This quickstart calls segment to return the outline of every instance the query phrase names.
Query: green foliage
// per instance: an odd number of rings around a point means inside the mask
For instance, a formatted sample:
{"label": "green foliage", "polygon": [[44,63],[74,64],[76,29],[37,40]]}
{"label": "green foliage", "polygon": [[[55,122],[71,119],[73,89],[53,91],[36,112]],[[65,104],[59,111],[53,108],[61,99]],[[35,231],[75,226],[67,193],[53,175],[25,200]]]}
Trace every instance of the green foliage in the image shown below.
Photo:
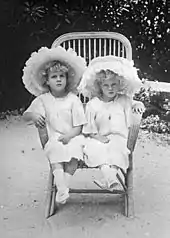
{"label": "green foliage", "polygon": [[23,114],[24,110],[23,108],[19,108],[21,109],[12,110],[8,110],[4,112],[0,112],[0,120],[8,119],[9,117],[14,116],[21,116]]}
{"label": "green foliage", "polygon": [[154,115],[158,115],[162,118],[166,119],[166,116],[168,116],[170,111],[170,97],[169,93],[165,92],[155,91],[150,87],[149,88],[144,86],[144,87],[141,88],[139,92],[135,94],[134,99],[137,100],[142,101],[144,104],[146,108],[146,110],[144,114],[144,117],[148,116],[152,114]]}
{"label": "green foliage", "polygon": [[[167,19],[167,8],[165,0],[156,1],[154,0],[105,0],[87,1],[79,0],[75,5],[75,1],[71,0],[59,1],[52,0],[36,1],[28,0],[23,2],[20,7],[24,13],[19,16],[19,21],[22,22],[41,22],[42,26],[35,34],[38,35],[47,34],[52,35],[56,34],[56,29],[60,35],[64,33],[63,28],[65,31],[88,30],[96,30],[117,31],[127,36],[131,41],[133,49],[133,58],[136,64],[140,69],[140,74],[142,77],[146,77],[152,80],[155,79],[163,81],[168,81],[169,77],[170,61],[170,41],[168,40],[170,37],[170,28]],[[49,22],[51,24],[45,24],[45,22]]]}
{"label": "green foliage", "polygon": [[23,3],[22,16],[22,18],[21,19],[27,22],[31,22],[31,21],[35,23],[40,19],[42,19],[45,15],[47,11],[47,8],[45,6],[38,3],[35,3],[27,1]]}
{"label": "green foliage", "polygon": [[163,120],[162,121],[158,115],[151,115],[142,120],[141,127],[143,129],[145,129],[149,131],[150,132],[162,133],[166,133],[170,134],[170,122]]}
{"label": "green foliage", "polygon": [[147,129],[150,133],[150,131],[160,133],[166,133],[170,134],[170,94],[169,94],[165,92],[158,92],[154,91],[151,87],[147,88],[143,87],[135,96],[134,99],[137,100],[141,101],[144,103],[146,110],[144,113],[141,125],[142,130],[143,129]]}
{"label": "green foliage", "polygon": [[[40,47],[45,45],[50,47],[52,43],[58,36],[67,32],[78,31],[115,31],[123,34],[131,41],[135,66],[139,68],[139,73],[141,78],[147,78],[151,80],[165,81],[169,81],[170,59],[170,29],[167,17],[167,8],[165,0],[81,0],[46,0],[12,0],[8,1],[2,0],[0,3],[0,19],[2,24],[1,29],[1,42],[2,48],[1,55],[2,61],[0,85],[0,99],[3,103],[0,108],[0,111],[25,106],[29,100],[29,96],[21,83],[22,71],[25,61],[29,57],[31,53]],[[20,96],[18,99],[18,93]]]}

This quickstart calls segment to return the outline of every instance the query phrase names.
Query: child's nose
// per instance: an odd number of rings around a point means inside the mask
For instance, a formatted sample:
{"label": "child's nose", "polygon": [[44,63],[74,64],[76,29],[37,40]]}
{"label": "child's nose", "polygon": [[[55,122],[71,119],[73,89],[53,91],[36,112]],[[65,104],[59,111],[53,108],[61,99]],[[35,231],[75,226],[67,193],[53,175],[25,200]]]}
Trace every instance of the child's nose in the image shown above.
{"label": "child's nose", "polygon": [[56,80],[58,81],[61,81],[61,77],[59,76],[58,75]]}

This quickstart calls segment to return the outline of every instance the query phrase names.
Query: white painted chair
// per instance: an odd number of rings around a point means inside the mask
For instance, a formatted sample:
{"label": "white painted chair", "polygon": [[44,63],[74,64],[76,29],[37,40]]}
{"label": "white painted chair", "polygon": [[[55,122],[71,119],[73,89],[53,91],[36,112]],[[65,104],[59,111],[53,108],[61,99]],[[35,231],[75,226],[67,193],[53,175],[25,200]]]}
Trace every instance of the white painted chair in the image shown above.
{"label": "white painted chair", "polygon": [[[98,56],[113,55],[123,57],[132,60],[132,50],[131,45],[128,39],[123,35],[118,33],[112,32],[75,32],[73,33],[68,33],[60,36],[53,42],[52,47],[56,47],[60,45],[67,49],[70,47],[74,49],[77,53],[79,55],[85,58],[87,62],[94,58]],[[128,142],[128,147],[130,151],[129,160],[129,168],[125,171],[121,170],[125,178],[125,184],[122,180],[119,175],[118,178],[123,188],[121,191],[117,190],[110,192],[106,190],[92,189],[70,189],[70,193],[103,193],[122,194],[124,197],[124,212],[125,216],[129,217],[133,217],[134,213],[133,183],[133,153],[138,135],[142,113],[132,113],[132,123],[129,131]],[[49,178],[47,195],[46,212],[45,216],[47,218],[54,214],[55,210],[55,203],[56,187],[54,183],[54,177],[50,166]],[[39,134],[42,145],[43,148],[48,139],[47,131],[45,127],[44,129],[39,129]],[[80,97],[84,105],[86,102],[84,97]],[[136,101],[136,104],[140,103]],[[140,104],[141,107],[141,101]]]}

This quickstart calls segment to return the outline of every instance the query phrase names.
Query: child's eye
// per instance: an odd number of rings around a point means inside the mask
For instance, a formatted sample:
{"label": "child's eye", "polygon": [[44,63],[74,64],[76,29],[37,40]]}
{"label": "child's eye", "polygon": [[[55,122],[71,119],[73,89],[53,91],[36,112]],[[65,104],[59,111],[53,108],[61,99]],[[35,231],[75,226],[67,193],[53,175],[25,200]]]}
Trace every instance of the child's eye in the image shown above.
{"label": "child's eye", "polygon": [[60,75],[61,78],[65,77],[65,75]]}

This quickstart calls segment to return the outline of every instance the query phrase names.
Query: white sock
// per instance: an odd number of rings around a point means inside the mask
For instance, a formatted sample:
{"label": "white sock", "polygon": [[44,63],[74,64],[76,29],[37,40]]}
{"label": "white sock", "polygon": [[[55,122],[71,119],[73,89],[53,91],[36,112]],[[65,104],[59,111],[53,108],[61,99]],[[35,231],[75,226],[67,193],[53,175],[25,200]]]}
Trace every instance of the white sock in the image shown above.
{"label": "white sock", "polygon": [[108,166],[110,165],[102,165],[101,167],[101,171],[103,175],[104,179],[106,182],[108,186],[109,188],[110,186],[110,185],[117,181],[117,176],[116,178],[117,170],[118,169]]}
{"label": "white sock", "polygon": [[53,171],[55,183],[57,187],[58,191],[63,191],[67,189],[66,181],[65,178],[63,169],[56,169]]}
{"label": "white sock", "polygon": [[117,183],[118,182],[117,175],[116,177],[118,170],[119,169],[112,167],[111,167],[108,173],[109,180],[108,178],[109,182],[109,186],[110,186],[114,183]]}

